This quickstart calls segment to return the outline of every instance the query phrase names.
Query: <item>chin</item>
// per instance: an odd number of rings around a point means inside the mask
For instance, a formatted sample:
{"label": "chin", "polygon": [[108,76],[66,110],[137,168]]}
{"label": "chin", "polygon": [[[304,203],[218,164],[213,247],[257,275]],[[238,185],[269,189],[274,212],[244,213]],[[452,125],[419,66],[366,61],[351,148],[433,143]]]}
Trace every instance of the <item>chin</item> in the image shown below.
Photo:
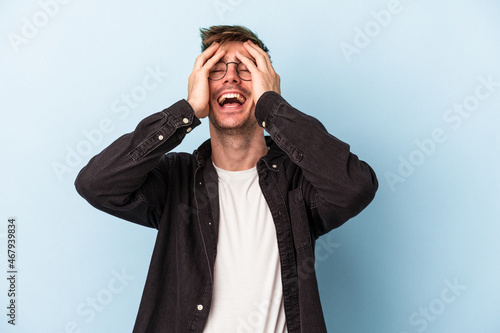
{"label": "chin", "polygon": [[257,125],[257,121],[253,115],[252,110],[246,110],[242,108],[238,110],[234,110],[226,108],[217,110],[218,104],[215,108],[215,110],[211,106],[208,118],[209,118],[210,122],[214,128],[220,132],[224,132],[228,134],[236,134],[246,132],[249,130],[253,130]]}

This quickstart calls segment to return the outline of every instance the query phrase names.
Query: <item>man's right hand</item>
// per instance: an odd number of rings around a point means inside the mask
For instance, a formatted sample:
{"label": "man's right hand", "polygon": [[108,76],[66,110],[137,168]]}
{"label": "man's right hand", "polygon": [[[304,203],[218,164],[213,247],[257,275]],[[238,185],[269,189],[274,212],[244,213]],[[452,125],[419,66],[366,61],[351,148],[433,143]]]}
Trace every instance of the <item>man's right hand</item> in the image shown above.
{"label": "man's right hand", "polygon": [[209,84],[208,80],[209,72],[213,67],[224,55],[227,52],[221,48],[219,43],[214,42],[201,54],[197,58],[192,72],[189,77],[188,88],[188,97],[187,101],[191,106],[195,112],[195,116],[199,119],[205,118],[209,113],[209,99],[210,95],[209,90]]}

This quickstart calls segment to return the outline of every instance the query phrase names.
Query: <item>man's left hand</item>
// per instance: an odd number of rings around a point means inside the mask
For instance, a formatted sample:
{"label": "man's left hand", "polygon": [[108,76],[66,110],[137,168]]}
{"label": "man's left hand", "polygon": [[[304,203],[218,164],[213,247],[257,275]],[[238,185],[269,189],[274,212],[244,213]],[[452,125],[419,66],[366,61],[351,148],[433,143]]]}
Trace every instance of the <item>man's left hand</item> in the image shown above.
{"label": "man's left hand", "polygon": [[268,54],[258,46],[250,41],[243,42],[244,47],[255,60],[255,63],[247,57],[242,54],[238,51],[236,52],[236,56],[241,62],[245,64],[251,73],[252,77],[252,92],[255,104],[257,104],[258,99],[267,91],[273,91],[280,94],[280,76],[274,71]]}

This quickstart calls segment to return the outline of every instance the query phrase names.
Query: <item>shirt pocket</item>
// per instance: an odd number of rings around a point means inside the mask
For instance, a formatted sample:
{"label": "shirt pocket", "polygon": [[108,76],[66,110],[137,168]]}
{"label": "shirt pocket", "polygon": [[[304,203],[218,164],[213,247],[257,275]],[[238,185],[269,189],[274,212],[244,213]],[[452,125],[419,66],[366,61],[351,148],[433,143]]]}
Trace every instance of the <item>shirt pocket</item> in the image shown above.
{"label": "shirt pocket", "polygon": [[290,216],[293,237],[294,243],[296,250],[301,250],[311,245],[311,234],[309,226],[308,217],[301,189],[299,188],[288,192],[288,196]]}

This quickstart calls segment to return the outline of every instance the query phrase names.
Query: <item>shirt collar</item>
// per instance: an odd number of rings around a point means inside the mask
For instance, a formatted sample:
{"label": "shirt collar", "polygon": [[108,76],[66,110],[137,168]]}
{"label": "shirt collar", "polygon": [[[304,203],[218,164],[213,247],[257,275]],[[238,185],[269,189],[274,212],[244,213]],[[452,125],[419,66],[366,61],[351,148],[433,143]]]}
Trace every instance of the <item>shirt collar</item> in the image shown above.
{"label": "shirt collar", "polygon": [[[273,171],[279,171],[280,168],[286,156],[286,155],[271,138],[270,136],[265,136],[266,143],[269,148],[268,154],[264,156],[258,161],[257,165],[263,164],[269,169]],[[208,139],[200,145],[198,149],[193,152],[193,154],[197,160],[198,166],[203,166],[206,162],[211,160],[211,141],[212,140]]]}

